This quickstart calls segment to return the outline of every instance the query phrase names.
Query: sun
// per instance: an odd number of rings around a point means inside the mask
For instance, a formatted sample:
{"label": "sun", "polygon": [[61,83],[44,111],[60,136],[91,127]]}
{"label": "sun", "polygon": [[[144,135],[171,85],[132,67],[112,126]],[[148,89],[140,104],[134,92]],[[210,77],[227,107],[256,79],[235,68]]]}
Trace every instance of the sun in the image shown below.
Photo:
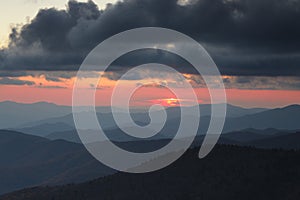
{"label": "sun", "polygon": [[178,106],[179,104],[179,99],[173,98],[165,98],[167,99],[162,99],[162,105],[171,107],[172,106]]}
{"label": "sun", "polygon": [[163,98],[159,99],[155,99],[151,100],[150,101],[152,105],[157,104],[158,104],[165,107],[171,107],[180,106],[180,99],[174,98]]}

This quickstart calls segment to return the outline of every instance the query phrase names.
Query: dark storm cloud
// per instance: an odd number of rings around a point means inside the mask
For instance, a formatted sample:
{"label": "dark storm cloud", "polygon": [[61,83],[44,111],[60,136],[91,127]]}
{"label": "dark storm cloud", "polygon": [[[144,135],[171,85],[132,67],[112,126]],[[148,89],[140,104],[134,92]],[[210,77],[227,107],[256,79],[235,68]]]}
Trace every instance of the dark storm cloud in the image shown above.
{"label": "dark storm cloud", "polygon": [[[57,82],[62,82],[66,79],[69,79],[75,76],[76,74],[75,72],[71,71],[40,71],[28,70],[24,71],[14,70],[0,70],[0,78],[2,77],[6,78],[10,78],[14,79],[19,77],[23,77],[25,78],[29,77],[38,78],[43,78],[48,81]],[[88,77],[93,77],[93,74],[92,72],[86,72]],[[95,78],[97,76],[95,75],[94,75]]]}
{"label": "dark storm cloud", "polygon": [[32,76],[32,74],[26,71],[11,71],[5,70],[7,71],[1,70],[0,71],[0,77],[15,77],[28,76]]}
{"label": "dark storm cloud", "polygon": [[26,81],[17,79],[9,78],[3,77],[5,78],[0,78],[0,85],[34,85],[35,83],[36,82],[30,81]]}
{"label": "dark storm cloud", "polygon": [[[223,76],[223,81],[226,89],[237,89],[260,90],[299,90],[300,88],[300,77],[298,76],[288,76],[290,77],[282,76],[267,77],[265,76]],[[205,82],[201,76],[199,75],[186,75],[186,77],[185,77],[194,88],[206,88],[206,86]]]}
{"label": "dark storm cloud", "polygon": [[[157,26],[174,29],[182,32],[194,38],[205,46],[219,67],[222,74],[231,75],[258,75],[262,76],[293,75],[300,75],[300,0],[197,0],[185,5],[179,5],[176,0],[127,0],[111,5],[101,12],[91,0],[86,3],[79,3],[75,1],[69,1],[67,10],[46,9],[40,10],[36,17],[28,24],[24,25],[20,30],[13,29],[10,36],[10,43],[9,47],[0,51],[0,67],[7,70],[13,69],[56,70],[76,70],[88,52],[100,42],[112,35],[128,29],[147,26]],[[161,56],[160,52],[153,52],[152,57],[157,57]],[[130,59],[126,59],[123,65],[130,66]],[[190,72],[188,68],[181,67],[183,72]],[[114,70],[124,67],[117,66]]]}

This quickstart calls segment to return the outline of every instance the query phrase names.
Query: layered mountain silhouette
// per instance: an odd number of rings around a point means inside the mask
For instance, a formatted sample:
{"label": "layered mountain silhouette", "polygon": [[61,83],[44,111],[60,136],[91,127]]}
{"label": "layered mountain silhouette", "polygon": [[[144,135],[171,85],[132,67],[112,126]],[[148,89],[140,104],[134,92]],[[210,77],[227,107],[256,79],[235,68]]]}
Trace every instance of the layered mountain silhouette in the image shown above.
{"label": "layered mountain silhouette", "polygon": [[[82,182],[114,173],[113,170],[101,164],[92,157],[85,149],[82,145],[61,140],[49,140],[42,137],[34,136],[12,131],[0,130],[0,178],[0,193],[5,193],[27,187],[41,185],[55,185],[60,184]],[[300,132],[267,130],[268,134],[264,134],[263,131],[250,129],[242,131],[223,134],[218,142],[221,144],[226,144],[270,149],[277,148],[285,149],[289,150],[300,149],[299,141],[300,137]],[[133,152],[148,152],[162,147],[168,143],[170,139],[159,139],[155,140],[150,140],[123,142],[115,142],[116,145]],[[202,144],[203,136],[198,136],[191,147],[197,147]]]}
{"label": "layered mountain silhouette", "polygon": [[[96,188],[103,187],[105,181],[109,180],[108,184],[115,185],[119,178],[121,183],[132,183],[133,190],[139,190],[133,182],[143,185],[142,180],[137,176],[133,176],[120,173],[112,176],[87,183],[56,187],[55,185],[78,183],[113,174],[115,171],[101,164],[92,157],[81,144],[79,137],[75,128],[71,108],[48,103],[22,104],[11,102],[1,102],[0,111],[7,114],[1,115],[0,128],[9,128],[10,130],[0,130],[0,194],[6,193],[25,188],[36,186],[43,186],[33,189],[29,189],[9,195],[0,199],[18,199],[19,195],[29,195],[27,199],[59,199],[68,195],[76,190],[84,191],[74,198],[93,199],[95,195],[102,195],[108,199],[120,198],[112,191],[85,191],[85,186],[91,184]],[[300,148],[300,105],[294,105],[273,109],[246,109],[235,106],[227,105],[227,116],[223,133],[218,142],[219,144],[244,146],[243,148],[223,146],[218,148],[233,155],[230,161],[232,170],[238,167],[240,175],[238,178],[236,174],[228,175],[236,178],[231,180],[234,188],[239,188],[236,198],[241,199],[238,195],[247,192],[237,186],[242,183],[246,184],[250,177],[243,171],[246,166],[239,163],[239,161],[248,163],[251,159],[244,161],[242,157],[252,156],[252,162],[258,159],[259,163],[255,166],[249,165],[253,173],[264,174],[261,172],[269,173],[264,180],[269,176],[285,181],[280,175],[273,175],[278,171],[272,171],[271,164],[281,166],[284,173],[296,173],[295,168],[289,169],[281,163],[277,163],[281,154],[286,155],[285,159],[292,161]],[[156,136],[143,140],[138,140],[125,134],[118,128],[108,107],[99,107],[97,111],[98,118],[107,136],[117,145],[132,152],[146,152],[161,148],[169,142],[177,131],[180,120],[180,109],[176,107],[168,108],[167,113],[169,117],[162,131]],[[175,172],[179,174],[178,179],[171,178],[172,181],[186,181],[184,176],[190,177],[184,169],[189,170],[189,166],[193,163],[204,171],[212,167],[213,162],[220,167],[210,173],[207,177],[223,177],[227,185],[231,183],[220,170],[221,166],[226,164],[221,156],[226,156],[219,152],[216,156],[206,158],[212,162],[210,166],[204,167],[190,157],[190,152],[184,157],[189,161],[185,164],[174,165],[166,169],[165,173],[157,172],[162,177],[174,176]],[[200,105],[201,114],[200,125],[197,136],[192,146],[194,148],[202,144],[210,119],[210,105]],[[142,126],[148,124],[150,120],[147,110],[143,109],[135,109],[132,115],[134,121]],[[190,199],[211,199],[216,198],[210,188],[208,188],[209,193],[197,193],[196,189],[192,189]],[[181,194],[172,195],[165,192],[162,199],[182,199],[183,195],[188,196],[190,190],[183,190]],[[124,200],[142,195],[138,191],[129,194],[124,191]],[[172,186],[171,182],[165,183],[168,190],[179,190],[177,185]],[[196,179],[190,178],[197,185],[206,188],[204,182],[200,183]],[[251,183],[247,186],[250,190],[259,189]],[[231,189],[226,187],[221,190],[219,194],[230,195],[223,191]],[[251,149],[253,148],[266,149],[278,149],[268,151]],[[84,130],[87,134],[96,132],[91,129]],[[126,112],[120,108],[117,113],[121,115]],[[253,183],[258,182],[259,177],[254,176]],[[160,192],[159,188],[154,187],[152,192]],[[151,183],[145,182],[145,186],[152,187]],[[46,185],[53,186],[46,192]],[[288,179],[284,188],[291,183]],[[150,199],[159,199],[153,196],[149,196]],[[245,152],[242,156],[237,151]],[[266,160],[271,163],[264,162],[262,157]],[[276,188],[280,185],[271,185]],[[288,192],[294,192],[293,188]],[[286,189],[283,195],[287,195]],[[188,116],[193,120],[193,116]],[[170,173],[167,169],[172,169]]]}
{"label": "layered mountain silhouette", "polygon": [[0,113],[6,113],[0,115],[0,129],[13,128],[29,123],[45,119],[56,117],[60,117],[68,114],[71,112],[71,108],[66,106],[61,106],[50,103],[45,102],[41,102],[30,104],[25,104],[7,101],[3,102],[0,102]]}
{"label": "layered mountain silhouette", "polygon": [[[43,136],[56,132],[69,131],[75,129],[74,121],[71,112],[72,108],[67,106],[59,106],[54,104],[43,102],[32,104],[23,104],[12,102],[0,102],[0,112],[7,114],[1,116],[0,125],[0,129],[10,129],[34,135]],[[110,107],[96,107],[98,117],[102,127],[106,130],[115,129],[118,127],[114,121]],[[256,113],[258,113],[268,110],[263,108],[254,108],[248,109],[228,104],[227,107],[227,117],[239,117]],[[150,120],[148,112],[145,108],[137,108],[131,110],[133,119],[139,124],[148,124]],[[169,107],[167,110],[169,120],[179,120],[175,118],[180,117],[180,107]],[[201,116],[205,118],[209,118],[211,111],[211,105],[207,104],[199,105],[201,112]],[[119,108],[117,110],[119,115],[124,114],[125,110]]]}
{"label": "layered mountain silhouette", "polygon": [[300,128],[300,105],[291,105],[286,107],[269,110],[258,113],[247,115],[237,118],[227,118],[224,129],[224,131],[239,130],[247,128],[264,129],[270,128],[281,129],[293,130],[298,129]]}
{"label": "layered mountain silhouette", "polygon": [[[234,132],[247,129],[252,133],[248,137],[252,137],[261,130],[264,134],[262,135],[267,135],[271,133],[272,129],[277,130],[284,130],[283,132],[298,130],[300,130],[300,125],[299,121],[300,117],[300,105],[293,105],[287,107],[269,110],[253,114],[249,114],[238,117],[226,117],[223,133]],[[49,129],[54,132],[49,133],[48,129],[43,132],[40,128],[42,126],[31,127],[32,132],[28,132],[28,128],[24,130],[26,133],[35,134],[40,133],[41,136],[44,136],[50,139],[63,139],[74,142],[80,143],[77,133],[75,129],[63,131],[60,130],[56,131],[56,124],[59,123],[59,119],[56,119],[55,123],[53,122],[53,129]],[[119,141],[130,141],[134,138],[127,137],[115,124],[113,117],[110,113],[106,113],[102,120],[100,119],[100,123],[109,137],[114,140]],[[177,131],[180,123],[180,117],[177,117],[173,107],[172,114],[172,118],[167,120],[164,129],[156,137],[151,139],[173,138]],[[198,135],[206,134],[209,123],[211,119],[209,115],[201,117],[198,131]],[[149,123],[146,118],[149,118],[148,113],[139,113],[137,118],[139,123]],[[72,123],[72,115],[68,116],[70,123]],[[69,127],[71,125],[65,125],[65,127]],[[66,120],[62,120],[63,122],[67,123]],[[43,124],[47,126],[48,128],[49,124]],[[194,120],[192,116],[190,120]],[[244,138],[247,136],[244,133]],[[257,131],[250,131],[252,129]],[[20,131],[23,131],[21,128]]]}
{"label": "layered mountain silhouette", "polygon": [[300,149],[300,132],[295,132],[297,133],[284,134],[286,135],[280,135],[280,134],[274,137],[262,139],[260,140],[255,140],[247,143],[250,145],[259,148],[264,148],[283,149]]}
{"label": "layered mountain silhouette", "polygon": [[122,199],[126,200],[139,199],[161,199],[165,200],[172,199],[191,199],[189,200],[204,199],[217,200],[221,199],[228,200],[234,199],[253,200],[251,199],[263,200],[268,199],[277,200],[300,199],[300,175],[299,171],[300,167],[300,151],[267,150],[261,150],[243,147],[227,146],[222,145],[215,148],[212,153],[205,158],[201,160],[197,158],[198,149],[192,149],[187,151],[184,156],[171,165],[161,170],[155,172],[142,174],[134,174],[118,173],[110,176],[79,184],[71,184],[63,186],[47,187],[43,186],[26,189],[5,195],[0,197],[1,200],[16,200],[20,199],[41,200],[82,200],[111,199]]}
{"label": "layered mountain silhouette", "polygon": [[82,145],[77,144],[61,140],[51,141],[44,138],[11,131],[1,130],[0,131],[0,193],[3,193],[31,186],[47,184],[48,185],[87,181],[91,179],[113,173],[114,171],[96,161],[85,149]]}

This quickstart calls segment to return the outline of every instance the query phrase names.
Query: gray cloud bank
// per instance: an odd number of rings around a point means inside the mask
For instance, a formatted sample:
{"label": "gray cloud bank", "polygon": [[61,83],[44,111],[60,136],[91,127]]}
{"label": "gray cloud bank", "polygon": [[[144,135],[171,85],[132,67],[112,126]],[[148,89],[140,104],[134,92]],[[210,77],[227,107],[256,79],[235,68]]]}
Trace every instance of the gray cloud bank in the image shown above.
{"label": "gray cloud bank", "polygon": [[[87,53],[103,40],[117,33],[133,28],[149,26],[156,26],[170,28],[184,33],[192,37],[204,45],[219,67],[222,75],[265,76],[300,76],[300,0],[195,0],[183,5],[176,0],[126,0],[114,4],[109,4],[105,10],[99,10],[96,4],[91,1],[84,3],[69,1],[66,10],[58,10],[54,8],[40,10],[33,20],[19,28],[13,28],[10,37],[10,42],[8,47],[0,50],[0,69],[5,71],[16,70],[77,70]],[[149,54],[141,54],[132,58],[124,59],[114,70],[122,69],[122,67],[132,65],[131,60],[143,60],[144,56],[154,60],[162,58],[167,60],[171,56],[163,52],[155,51]],[[189,67],[181,67],[181,72],[190,72]]]}
{"label": "gray cloud bank", "polygon": [[36,83],[32,81],[21,80],[13,78],[9,78],[5,77],[4,78],[0,78],[0,85],[33,85]]}

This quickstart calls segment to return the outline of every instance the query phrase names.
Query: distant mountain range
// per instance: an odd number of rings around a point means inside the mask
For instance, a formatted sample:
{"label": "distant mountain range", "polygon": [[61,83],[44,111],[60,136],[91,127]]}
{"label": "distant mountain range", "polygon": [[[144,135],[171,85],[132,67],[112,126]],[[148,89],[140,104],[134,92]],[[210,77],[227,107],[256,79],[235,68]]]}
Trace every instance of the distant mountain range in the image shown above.
{"label": "distant mountain range", "polygon": [[[252,114],[248,114],[238,117],[227,117],[224,126],[223,133],[224,133],[247,129],[254,129],[263,130],[267,129],[270,131],[273,129],[286,131],[291,130],[300,130],[300,125],[299,121],[300,117],[300,105],[293,105],[287,107],[268,110]],[[41,136],[51,139],[64,139],[72,142],[76,142],[80,143],[80,141],[74,126],[72,113],[63,117],[49,119],[36,122],[34,126],[21,128],[15,130],[31,134]],[[131,141],[133,138],[128,137],[118,128],[113,119],[112,113],[98,113],[100,123],[107,134],[112,140],[119,141]],[[152,139],[172,138],[177,131],[180,120],[176,108],[172,108],[167,111],[173,114],[170,114],[171,118],[167,120],[164,128],[157,137],[151,138]],[[210,121],[210,115],[201,117],[198,131],[198,135],[206,134],[207,128]],[[137,123],[144,124],[150,123],[148,113],[135,113],[134,115]],[[264,133],[268,133],[265,130]],[[229,110],[231,109],[229,105]]]}
{"label": "distant mountain range", "polygon": [[[229,132],[252,128],[255,129],[270,129],[270,128],[282,130],[295,130],[300,129],[300,105],[291,105],[286,107],[273,109],[268,110],[257,113],[244,115],[239,117],[226,117],[225,124],[223,130],[224,133]],[[197,131],[201,134],[205,134],[210,121],[210,116],[201,117],[199,131]],[[178,123],[179,119],[173,121],[173,125],[174,124]]]}
{"label": "distant mountain range", "polygon": [[[11,102],[1,102],[0,107],[0,112],[6,114],[0,115],[0,129],[6,129],[0,131],[0,194],[28,187],[42,185],[52,185],[81,182],[115,173],[115,171],[101,164],[92,157],[82,145],[75,129],[73,118],[70,107],[46,103],[22,104]],[[248,109],[227,105],[227,116],[223,133],[219,140],[219,144],[244,146],[260,148],[300,149],[300,105],[294,105],[273,109],[266,109],[260,108]],[[163,130],[157,135],[151,138],[140,141],[123,133],[115,123],[109,107],[98,107],[97,112],[98,118],[108,137],[121,147],[134,152],[145,152],[157,149],[167,144],[177,131],[180,120],[180,107],[171,107],[166,110],[169,117]],[[202,142],[210,120],[210,105],[199,105],[201,112],[200,126],[195,140],[192,147],[198,147]],[[132,115],[133,119],[140,125],[146,125],[150,119],[146,109],[135,109]],[[118,114],[123,115],[125,110],[119,109]],[[87,133],[95,131],[87,129]]]}
{"label": "distant mountain range", "polygon": [[91,179],[113,173],[114,171],[95,160],[86,150],[82,145],[60,140],[51,141],[44,138],[11,131],[1,130],[0,131],[0,193],[3,193],[19,189],[30,186],[43,185],[45,184],[52,185],[86,181]]}
{"label": "distant mountain range", "polygon": [[[6,101],[4,102],[0,102],[0,113],[6,113],[0,116],[0,129],[14,128],[14,129],[27,127],[39,126],[43,124],[48,124],[64,123],[69,126],[74,126],[73,118],[71,113],[73,109],[69,106],[61,106],[50,103],[45,102],[41,102],[30,104],[15,103],[15,102]],[[254,108],[248,109],[235,106],[227,104],[227,117],[238,117],[243,116],[248,114],[252,114],[268,110],[263,108]],[[134,118],[138,121],[145,122],[149,121],[149,117],[146,108],[134,108],[131,109]],[[109,120],[105,121],[107,116],[111,115],[111,107],[97,107],[96,109],[99,115],[103,115],[104,120],[103,125],[107,128],[111,128],[115,126],[115,124],[112,124]],[[211,105],[206,104],[204,105],[199,105],[201,112],[201,116],[209,116],[211,111]],[[169,113],[169,117],[175,116],[179,116],[180,112],[180,107],[171,107],[166,110]],[[125,109],[119,108],[116,110],[120,113],[125,112]]]}
{"label": "distant mountain range", "polygon": [[[53,123],[46,123],[48,122],[31,127],[17,128],[12,130],[19,131],[20,131],[27,134],[39,136],[46,137],[46,136],[51,134],[54,133],[67,131],[74,130],[74,127],[71,125],[66,124],[61,122]],[[58,137],[57,139],[59,139]],[[61,139],[63,139],[62,137]]]}
{"label": "distant mountain range", "polygon": [[7,101],[0,103],[0,129],[13,128],[24,125],[24,124],[41,120],[50,118],[63,116],[68,114],[71,112],[71,108],[66,106],[62,106],[56,105],[51,103],[41,102],[30,104],[24,104]]}
{"label": "distant mountain range", "polygon": [[[82,145],[61,140],[49,140],[42,137],[34,136],[12,131],[0,130],[0,193],[4,193],[28,187],[40,185],[52,185],[81,182],[114,173],[113,170],[101,164],[92,157],[85,149]],[[228,133],[221,136],[218,144],[225,144],[263,148],[300,149],[300,132],[292,131],[281,131],[273,129],[263,130],[248,129],[241,131]],[[146,152],[161,148],[170,141],[167,139],[158,139],[160,140],[120,142],[115,143],[122,148],[135,152]],[[194,142],[193,147],[197,147],[202,144],[203,136],[199,135]]]}
{"label": "distant mountain range", "polygon": [[300,129],[300,105],[291,105],[286,107],[273,109],[257,113],[236,118],[227,118],[224,129],[225,132],[235,130],[239,130],[247,128],[264,129],[270,128],[281,129],[285,129],[289,130]]}
{"label": "distant mountain range", "polygon": [[258,149],[229,146],[221,146],[215,147],[214,151],[205,158],[201,160],[197,158],[198,149],[192,149],[187,151],[181,158],[171,165],[161,170],[155,172],[142,174],[135,174],[119,173],[91,181],[79,184],[71,184],[62,186],[48,187],[43,186],[26,189],[8,194],[0,197],[1,200],[17,200],[21,199],[40,200],[77,200],[118,199],[128,200],[137,199],[159,199],[168,200],[181,199],[198,200],[196,199],[225,200],[239,199],[248,200],[264,200],[268,199],[277,200],[299,199],[300,195],[299,190],[300,170],[300,152],[277,150],[258,150]]}

